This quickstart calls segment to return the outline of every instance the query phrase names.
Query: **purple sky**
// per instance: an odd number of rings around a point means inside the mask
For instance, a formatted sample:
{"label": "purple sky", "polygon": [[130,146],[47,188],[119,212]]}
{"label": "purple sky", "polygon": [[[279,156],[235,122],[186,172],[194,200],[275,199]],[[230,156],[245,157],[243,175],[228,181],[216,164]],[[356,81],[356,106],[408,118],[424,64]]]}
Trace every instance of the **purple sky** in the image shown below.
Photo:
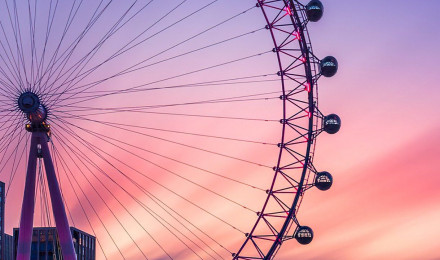
{"label": "purple sky", "polygon": [[[336,135],[319,136],[314,164],[332,173],[336,183],[329,192],[310,191],[306,195],[298,217],[315,230],[315,239],[310,246],[301,246],[292,241],[283,246],[277,259],[440,259],[440,224],[438,158],[440,143],[440,89],[439,85],[440,37],[440,1],[366,1],[326,0],[324,17],[317,23],[308,24],[315,54],[321,58],[331,54],[339,60],[339,72],[334,78],[322,78],[319,83],[319,108],[325,114],[336,113],[342,117],[342,130]],[[133,132],[115,131],[108,127],[70,118],[81,127],[128,142],[142,157],[136,158],[77,129],[85,138],[112,155],[130,162],[138,171],[151,173],[152,177],[241,228],[248,230],[255,217],[254,212],[238,211],[235,204],[229,205],[190,185],[182,185],[180,179],[156,168],[143,159],[148,158],[217,192],[256,209],[260,208],[265,195],[222,180],[195,174],[195,170],[141,150],[153,148],[155,152],[234,178],[239,178],[258,187],[267,187],[271,170],[196,151],[165,145],[161,141],[140,137]],[[142,259],[131,239],[140,243],[150,239],[123,210],[124,205],[136,216],[140,216],[155,237],[166,242],[178,259],[192,259],[179,243],[166,237],[160,226],[151,224],[154,220],[131,198],[113,184],[109,184],[111,192],[107,191],[88,173],[110,207],[106,206],[78,170],[74,173],[79,183],[69,185],[66,177],[62,175],[67,201],[78,227],[92,233],[74,195],[82,187],[96,208],[85,206],[109,259],[120,259],[118,251],[92,211],[96,210],[108,227],[109,233],[121,237],[117,244],[129,259]],[[105,91],[132,87],[241,57],[269,50],[273,47],[267,31],[262,30],[241,39],[156,65],[103,83],[99,90]],[[253,0],[220,0],[211,7],[192,18],[103,66],[82,83],[89,83],[108,76],[148,57],[220,21],[255,5]],[[138,114],[133,112],[126,115],[104,115],[95,118],[120,123],[275,143],[279,140],[279,125],[269,123],[262,125],[256,122],[218,121],[213,120]],[[280,90],[278,81],[224,88],[177,89],[172,92],[145,92],[138,94],[111,96],[79,105],[110,108],[173,103],[222,98]],[[152,84],[159,87],[262,74],[274,74],[277,70],[274,54],[270,52],[249,60]],[[222,116],[280,119],[280,99],[263,102],[215,105],[203,107],[167,107],[157,111],[165,113],[200,113]],[[254,9],[229,23],[144,64],[171,57],[209,44],[263,27],[264,23],[260,10]],[[218,228],[216,220],[195,210],[155,184],[140,177],[133,177],[180,212],[193,219],[208,232],[234,251],[244,237],[224,227]],[[273,165],[278,150],[272,146],[254,146],[244,143],[237,145],[218,139],[213,140],[190,136],[182,140],[186,143],[267,165]],[[120,48],[126,40],[142,30],[180,1],[161,0],[147,9],[129,26],[109,40],[86,68],[92,67]],[[76,61],[97,41],[105,28],[114,22],[128,2],[116,1],[79,46],[71,58]],[[24,181],[24,162],[7,199],[6,232],[17,226]],[[153,33],[208,2],[204,0],[190,0],[151,31]],[[151,200],[119,175],[115,178],[144,202],[153,204]],[[118,173],[90,151],[88,156],[104,168],[107,174]],[[156,248],[146,245],[141,248],[157,260],[165,256]],[[86,23],[87,19],[76,19],[66,42],[80,31],[74,31]],[[135,176],[135,171],[123,163],[116,163],[118,167]],[[1,3],[1,22],[8,23],[5,5]],[[10,168],[6,168],[0,179],[8,185]],[[54,35],[63,31],[63,22],[54,24]],[[118,221],[125,223],[133,239],[126,236]],[[179,134],[167,132],[162,137],[178,140]],[[91,14],[92,8],[81,9],[81,18]],[[41,213],[37,208],[36,225],[40,224]],[[110,208],[117,212],[118,222],[112,215]],[[53,129],[63,133],[61,123]],[[69,13],[60,11],[60,21]],[[25,14],[25,5],[18,9]],[[41,20],[40,29],[44,27],[45,20]],[[104,256],[98,251],[98,260]]]}

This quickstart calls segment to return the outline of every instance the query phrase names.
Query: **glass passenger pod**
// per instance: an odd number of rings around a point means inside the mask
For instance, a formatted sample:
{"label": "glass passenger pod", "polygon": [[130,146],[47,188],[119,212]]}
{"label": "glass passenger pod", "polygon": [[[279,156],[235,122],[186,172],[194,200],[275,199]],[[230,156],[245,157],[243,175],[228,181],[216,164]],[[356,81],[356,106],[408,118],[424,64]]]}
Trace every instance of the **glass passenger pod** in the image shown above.
{"label": "glass passenger pod", "polygon": [[312,22],[316,22],[320,20],[322,18],[324,10],[323,4],[318,0],[311,0],[306,6],[306,13],[308,20]]}
{"label": "glass passenger pod", "polygon": [[321,74],[325,77],[332,77],[337,73],[338,69],[338,64],[337,59],[332,56],[328,56],[321,60],[320,64],[320,68]]}
{"label": "glass passenger pod", "polygon": [[306,226],[300,226],[297,231],[295,235],[295,238],[298,242],[299,243],[303,245],[309,244],[313,239],[314,233],[313,235],[313,231],[310,227]]}
{"label": "glass passenger pod", "polygon": [[335,114],[331,114],[329,115],[324,117],[324,126],[323,130],[328,133],[330,134],[334,134],[338,132],[340,130],[341,126],[341,120],[339,116]]}
{"label": "glass passenger pod", "polygon": [[324,191],[329,190],[333,183],[333,178],[331,174],[329,172],[323,171],[325,172],[321,172],[317,173],[315,180],[315,185],[319,190]]}

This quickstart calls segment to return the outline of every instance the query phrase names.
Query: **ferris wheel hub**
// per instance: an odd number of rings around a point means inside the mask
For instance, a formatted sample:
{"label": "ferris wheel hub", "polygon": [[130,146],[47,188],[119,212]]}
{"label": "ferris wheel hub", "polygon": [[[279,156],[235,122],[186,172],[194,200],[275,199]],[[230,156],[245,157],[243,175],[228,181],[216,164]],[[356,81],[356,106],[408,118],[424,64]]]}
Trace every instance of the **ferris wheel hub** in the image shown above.
{"label": "ferris wheel hub", "polygon": [[24,113],[29,121],[33,124],[42,124],[47,118],[47,112],[46,108],[42,103],[41,105],[40,99],[37,94],[34,93],[29,91],[26,91],[21,94],[18,99],[18,106],[20,110]]}
{"label": "ferris wheel hub", "polygon": [[18,99],[18,105],[21,111],[25,113],[31,113],[36,111],[40,105],[40,101],[38,96],[34,93],[29,91],[21,94]]}

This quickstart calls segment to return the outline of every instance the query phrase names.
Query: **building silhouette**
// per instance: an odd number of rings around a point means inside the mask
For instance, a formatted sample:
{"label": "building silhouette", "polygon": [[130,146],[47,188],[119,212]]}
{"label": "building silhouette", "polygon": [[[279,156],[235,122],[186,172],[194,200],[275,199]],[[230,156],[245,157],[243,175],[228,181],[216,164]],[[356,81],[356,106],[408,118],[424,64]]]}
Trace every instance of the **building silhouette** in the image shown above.
{"label": "building silhouette", "polygon": [[14,243],[13,236],[7,234],[3,234],[3,238],[2,239],[4,247],[3,257],[0,259],[5,260],[13,260],[14,258]]}
{"label": "building silhouette", "polygon": [[11,235],[5,234],[5,183],[4,183],[0,181],[0,259],[3,260],[13,260],[13,238]]}
{"label": "building silhouette", "polygon": [[[56,229],[55,227],[36,227],[33,229],[31,250],[31,260],[62,260],[61,247],[60,247]],[[77,259],[86,260],[95,260],[96,254],[96,241],[95,237],[71,226],[71,231],[75,250],[77,255]],[[18,228],[14,228],[14,234],[13,238],[14,242],[14,259],[16,259],[19,230]]]}
{"label": "building silhouette", "polygon": [[0,257],[1,259],[5,259],[5,238],[4,229],[5,225],[4,221],[5,217],[5,193],[4,195],[5,189],[5,184],[2,182],[0,182],[0,240],[1,238],[0,245]]}
{"label": "building silhouette", "polygon": [[[37,227],[33,229],[31,249],[31,256],[30,260],[63,260],[56,229],[55,227]],[[13,236],[5,234],[5,184],[0,181],[0,260],[11,260],[16,259],[18,241],[19,229],[14,227]],[[75,250],[77,255],[77,259],[84,260],[96,260],[96,238],[93,236],[71,226],[71,231]]]}

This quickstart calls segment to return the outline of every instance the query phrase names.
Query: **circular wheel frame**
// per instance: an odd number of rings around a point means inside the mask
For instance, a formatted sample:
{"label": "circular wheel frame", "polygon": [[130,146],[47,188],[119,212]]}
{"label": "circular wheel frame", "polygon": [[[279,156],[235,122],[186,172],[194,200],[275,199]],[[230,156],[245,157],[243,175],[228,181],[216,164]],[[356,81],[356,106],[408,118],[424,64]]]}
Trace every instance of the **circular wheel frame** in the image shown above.
{"label": "circular wheel frame", "polygon": [[[276,254],[284,241],[294,238],[301,225],[297,217],[297,213],[305,192],[314,185],[309,182],[310,172],[317,173],[312,163],[316,143],[315,138],[321,131],[319,120],[323,118],[318,109],[318,94],[317,81],[320,76],[318,69],[319,61],[314,55],[307,27],[306,7],[297,1],[289,0],[272,1],[268,0],[259,0],[257,6],[261,8],[267,23],[266,29],[270,31],[278,61],[280,78],[282,87],[283,117],[280,121],[282,128],[279,154],[271,187],[266,191],[268,195],[255,224],[251,231],[246,236],[246,240],[237,253],[233,255],[234,259],[272,259]],[[294,114],[289,113],[289,105],[297,109]],[[293,139],[289,138],[291,132],[300,136]],[[293,235],[289,232],[294,225]],[[296,72],[302,69],[302,74]],[[279,218],[285,220],[280,222]]]}
{"label": "circular wheel frame", "polygon": [[[277,93],[282,104],[282,117],[279,121],[281,128],[281,137],[277,145],[279,149],[274,148],[278,153],[277,160],[273,168],[273,174],[268,175],[267,180],[272,180],[264,189],[255,187],[246,183],[240,183],[259,190],[262,199],[265,198],[264,202],[259,212],[250,209],[245,206],[200,185],[186,178],[184,179],[244,208],[251,211],[253,217],[255,212],[257,214],[255,222],[251,222],[253,225],[245,235],[244,242],[240,239],[237,250],[234,254],[220,244],[218,244],[226,250],[228,255],[232,254],[232,259],[273,259],[279,250],[282,244],[287,240],[296,239],[302,244],[310,243],[313,238],[313,231],[304,223],[298,219],[298,211],[305,193],[309,189],[315,186],[316,176],[320,174],[313,165],[313,161],[316,141],[317,136],[324,131],[328,132],[332,134],[338,131],[340,126],[340,118],[336,115],[331,115],[327,118],[318,110],[318,87],[317,82],[321,75],[327,76],[325,72],[321,73],[322,61],[314,55],[307,26],[309,21],[307,17],[307,7],[296,0],[257,0],[256,7],[251,8],[241,13],[242,15],[251,9],[259,8],[266,22],[265,28],[273,43],[273,53],[276,57],[278,66],[276,74],[278,75],[281,85],[281,90],[277,89],[277,92],[272,92],[246,96],[247,98]],[[42,176],[41,158],[44,158],[45,162],[52,163],[49,149],[44,141],[51,141],[52,129],[48,123],[56,123],[51,119],[62,120],[56,115],[57,111],[61,115],[70,115],[72,120],[80,118],[63,111],[63,107],[59,104],[59,100],[66,96],[62,102],[72,98],[72,102],[75,102],[73,97],[79,94],[83,101],[87,102],[99,97],[108,96],[115,94],[136,93],[139,91],[147,91],[152,89],[139,87],[145,87],[151,84],[160,82],[199,72],[253,57],[259,56],[265,53],[271,53],[269,49],[264,52],[197,70],[175,76],[168,77],[163,80],[155,81],[126,89],[106,90],[99,90],[95,92],[89,90],[102,82],[101,80],[77,87],[72,87],[93,72],[95,68],[93,68],[89,74],[89,69],[84,73],[85,77],[78,80],[73,75],[80,66],[76,67],[65,79],[58,75],[56,80],[49,86],[44,85],[42,91],[39,85],[46,73],[46,71],[36,83],[32,81],[38,78],[40,72],[40,64],[34,63],[34,52],[36,53],[35,46],[31,45],[32,61],[31,82],[21,82],[19,87],[15,86],[12,80],[9,88],[7,83],[4,87],[5,97],[15,96],[17,100],[1,101],[6,104],[15,103],[15,108],[10,111],[6,110],[8,117],[17,117],[25,115],[22,120],[17,120],[17,128],[12,132],[5,131],[5,136],[15,134],[20,123],[26,122],[26,130],[32,133],[32,141],[29,156],[37,165],[37,159],[40,164],[39,169],[38,176],[40,183],[41,194],[47,202],[47,198],[43,193],[48,194],[42,189],[46,186]],[[75,107],[74,103],[68,103],[64,106],[68,109],[78,109],[79,112],[88,112],[89,108],[98,114],[102,114],[114,112],[139,112],[138,107],[132,106],[111,108],[97,107]],[[23,205],[30,201],[35,202],[33,196],[35,196],[35,166],[29,162],[28,173],[26,179],[25,197],[23,200]],[[89,145],[86,146],[104,161],[119,171],[115,166],[100,154],[102,152],[114,159],[126,167],[139,173],[141,173],[124,162],[102,150],[98,147],[94,148],[93,144],[89,144],[68,127],[70,136],[71,135]],[[176,142],[145,134],[145,136],[168,142],[186,147],[192,148],[244,162],[266,167],[269,172],[272,165],[264,165],[204,149]],[[209,47],[251,34],[264,29],[264,28],[237,36],[181,54],[151,64],[153,65],[205,49]],[[114,125],[108,122],[85,119],[87,121],[100,123],[106,127],[112,127],[124,130],[133,135],[141,133],[136,130],[129,129],[136,126],[115,123]],[[31,207],[22,206],[22,218],[25,216],[26,221],[21,221],[26,223],[28,236],[32,233],[32,219],[26,216],[33,216],[33,212],[35,205]],[[63,192],[59,187],[53,164],[51,167],[44,166],[47,174],[49,168],[51,176],[51,184],[46,184],[52,189],[50,194],[52,200],[52,190],[54,190],[58,193]],[[198,136],[249,142],[245,140],[200,134],[189,133],[170,130],[159,129],[139,126],[142,129],[147,129],[158,130],[180,134],[190,134]],[[115,75],[104,79],[103,81],[150,66],[150,65],[143,66],[138,68],[147,59]],[[238,78],[216,81],[209,81],[205,84],[215,84],[223,82],[234,84],[234,82],[243,79],[268,76],[268,74],[248,77]],[[237,97],[225,98],[206,100],[200,103],[209,103],[235,101],[247,101],[252,100],[240,100],[241,96]],[[22,60],[16,61],[18,73],[23,70],[26,77],[26,70],[25,59],[23,53],[17,53]],[[174,159],[148,150],[143,151],[157,155],[164,158],[173,160],[177,162],[196,169],[206,171],[193,165],[178,161]],[[60,194],[58,194],[57,205],[57,211],[52,204],[54,213],[67,206]],[[70,239],[69,225],[66,212],[63,212],[59,218],[65,219],[65,235]],[[188,39],[183,41],[164,51],[167,51],[175,47],[224,23],[224,21]],[[109,38],[118,30],[125,25],[125,21],[121,27],[112,27],[105,36]],[[135,154],[131,154],[162,169],[182,178],[183,177],[157,165]],[[99,139],[104,142],[106,140],[94,132],[78,127],[80,129]],[[63,90],[53,84],[60,79],[64,80],[63,85],[67,84],[67,88]],[[129,50],[137,46],[137,44],[132,47],[128,44],[121,49],[117,51],[117,55],[110,58],[114,58],[125,52],[124,48],[130,46]],[[30,31],[31,37],[35,37],[35,16]],[[16,163],[15,159],[18,150],[16,149],[14,160],[12,168],[18,169],[18,164],[21,160]],[[90,51],[86,57],[92,53],[92,58],[103,43],[99,42],[96,48],[96,52]],[[54,76],[58,69],[54,67],[55,61],[49,69]],[[334,125],[331,132],[326,129],[327,121]],[[118,140],[116,141],[121,142],[121,146],[115,145],[117,148],[129,152],[121,147],[128,144]],[[78,71],[82,71],[90,60],[84,59],[78,63],[86,62],[84,66]],[[52,153],[59,155],[56,148],[52,142]],[[190,84],[188,86],[182,85],[184,87],[202,85],[203,82]],[[20,134],[17,141],[19,142],[26,139],[25,136]],[[32,182],[28,189],[28,182],[29,176],[34,176]],[[337,69],[337,61],[332,57],[326,57],[334,59],[335,74]],[[107,207],[107,203],[95,189],[95,191]],[[217,1],[214,1],[199,9],[199,11],[207,7]],[[146,194],[151,194],[143,187],[139,188]],[[124,209],[131,214],[125,206],[115,197]],[[133,94],[138,102],[145,101]],[[47,212],[47,220],[50,224],[50,213]],[[243,234],[244,232],[225,222],[226,223]],[[64,59],[60,62],[64,64],[59,73],[63,70],[65,65]],[[326,172],[329,180],[332,183],[331,175]],[[136,244],[140,252],[145,256],[141,248]],[[201,258],[197,253],[187,246],[193,253]],[[71,53],[66,55],[66,64]],[[104,184],[103,186],[110,193],[112,192]],[[164,88],[177,88],[178,86],[169,86]],[[123,189],[116,181],[110,178],[118,186]],[[18,81],[22,76],[18,74],[16,75]],[[30,237],[28,237],[22,247],[29,241]],[[43,142],[45,152],[41,152]],[[121,172],[120,173],[125,177],[134,181]],[[18,67],[20,63],[23,63],[23,68]],[[122,23],[122,17],[116,24]],[[121,225],[133,241],[133,239],[121,224]],[[81,35],[77,38],[81,40],[84,35]],[[96,69],[107,61],[107,60],[97,66]],[[151,210],[142,205],[146,211]],[[48,211],[48,205],[45,205],[45,210]],[[86,162],[94,165],[94,161]],[[135,197],[131,197],[140,205]],[[177,212],[170,208],[173,213],[178,214]],[[65,139],[62,133],[60,139]],[[226,178],[233,181],[240,182],[230,178]],[[31,21],[31,12],[30,10],[29,19]],[[268,187],[266,191],[267,197],[263,192]],[[277,77],[274,72],[271,76]],[[218,174],[212,173],[221,177],[225,177]],[[211,239],[208,234],[202,233]],[[69,25],[70,15],[67,20]],[[279,82],[276,77],[274,82]],[[137,149],[142,147],[132,146]],[[98,171],[103,171],[97,166]],[[33,70],[37,68],[35,75]],[[159,112],[156,114],[168,114]],[[23,150],[27,147],[27,141]],[[64,152],[68,155],[68,149]],[[137,183],[133,182],[137,189]],[[14,33],[16,28],[12,27]],[[65,37],[63,33],[61,40]],[[18,43],[16,48],[20,49]],[[198,104],[196,102],[187,104]],[[85,158],[88,156],[80,154]],[[104,171],[102,173],[109,177]],[[170,258],[171,256],[163,250]],[[15,11],[18,8],[14,5]],[[46,44],[43,49],[46,51]],[[173,114],[176,115],[184,115],[186,114]],[[16,172],[10,177],[13,178]],[[25,213],[32,210],[32,213]],[[35,13],[37,8],[35,3]],[[51,12],[49,9],[49,19]],[[241,119],[237,117],[231,119]],[[69,146],[65,142],[64,146]],[[330,187],[331,183],[325,187]],[[175,194],[185,200],[185,198]],[[55,53],[57,56],[58,48]],[[167,210],[168,214],[173,215]],[[171,25],[177,24],[177,21]],[[40,147],[37,149],[32,149],[36,147]],[[300,236],[305,239],[299,239]],[[76,48],[75,44],[72,48]],[[83,75],[79,73],[75,75]],[[146,106],[142,108],[150,108]],[[10,141],[14,141],[13,137]],[[266,145],[269,143],[261,143]],[[71,183],[71,187],[75,186]],[[211,214],[207,210],[206,213]],[[100,247],[104,254],[104,250]],[[174,193],[171,189],[168,190]],[[160,200],[155,197],[155,200]],[[160,244],[155,241],[160,247]],[[237,15],[232,18],[240,16]],[[146,233],[150,234],[144,229]],[[93,207],[89,200],[90,205]],[[111,139],[111,137],[105,137]]]}

